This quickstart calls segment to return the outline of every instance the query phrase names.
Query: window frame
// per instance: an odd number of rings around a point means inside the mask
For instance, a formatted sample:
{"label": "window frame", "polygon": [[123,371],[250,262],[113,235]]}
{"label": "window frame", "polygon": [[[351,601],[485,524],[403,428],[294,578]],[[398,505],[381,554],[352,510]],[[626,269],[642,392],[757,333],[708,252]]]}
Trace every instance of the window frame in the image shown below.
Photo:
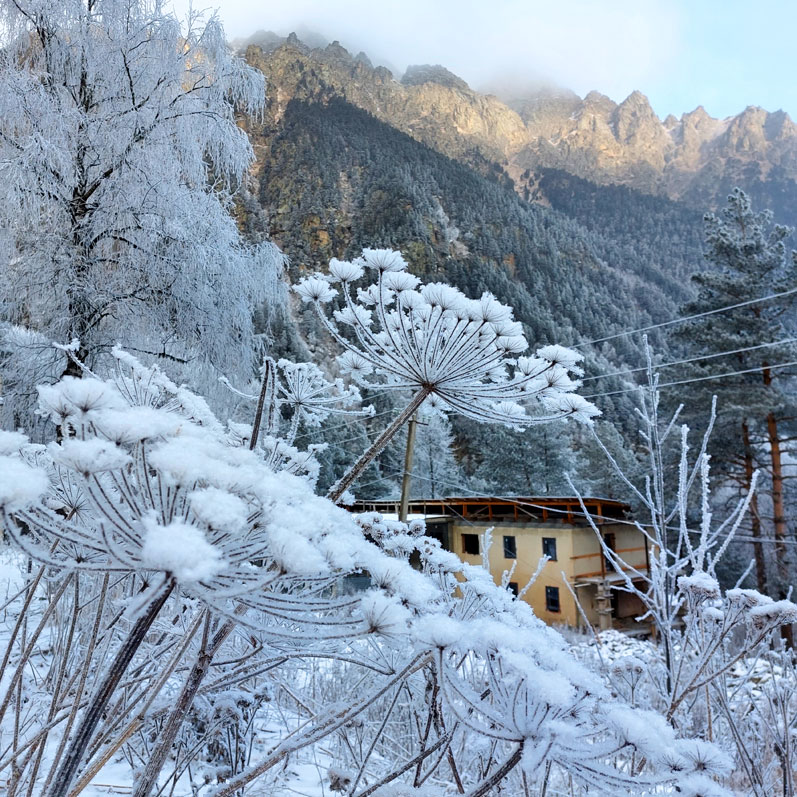
{"label": "window frame", "polygon": [[[505,559],[517,559],[517,537],[514,535],[503,535],[502,544],[503,542],[503,555]],[[507,544],[509,540],[511,543]]]}
{"label": "window frame", "polygon": [[[546,611],[553,613],[561,613],[561,600],[559,587],[553,586],[546,586],[545,589]],[[555,602],[556,608],[551,608]]]}
{"label": "window frame", "polygon": [[[549,556],[550,561],[558,561],[557,548],[557,537],[542,537],[542,556]],[[546,550],[546,543],[552,543],[553,547],[553,556],[550,556]]]}
{"label": "window frame", "polygon": [[[478,556],[480,552],[479,535],[471,533],[461,533],[462,545],[462,553],[465,555]],[[472,542],[475,537],[475,545],[476,549],[475,552],[468,550],[469,546],[469,542],[472,546]]]}

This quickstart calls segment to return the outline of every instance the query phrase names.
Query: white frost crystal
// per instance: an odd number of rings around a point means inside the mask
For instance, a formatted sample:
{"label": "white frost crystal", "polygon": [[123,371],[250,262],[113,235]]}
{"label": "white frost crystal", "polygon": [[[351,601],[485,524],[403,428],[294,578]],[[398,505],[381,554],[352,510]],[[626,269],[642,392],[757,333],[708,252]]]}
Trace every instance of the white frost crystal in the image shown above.
{"label": "white frost crystal", "polygon": [[31,505],[38,501],[49,489],[50,483],[46,473],[42,470],[28,465],[16,458],[0,456],[0,508],[9,511],[18,510]]}
{"label": "white frost crystal", "polygon": [[219,553],[207,540],[199,528],[180,522],[174,522],[162,527],[151,519],[145,519],[144,524],[145,530],[141,555],[143,565],[148,568],[165,571],[171,574],[179,580],[188,582],[208,580],[220,572],[224,566]]}

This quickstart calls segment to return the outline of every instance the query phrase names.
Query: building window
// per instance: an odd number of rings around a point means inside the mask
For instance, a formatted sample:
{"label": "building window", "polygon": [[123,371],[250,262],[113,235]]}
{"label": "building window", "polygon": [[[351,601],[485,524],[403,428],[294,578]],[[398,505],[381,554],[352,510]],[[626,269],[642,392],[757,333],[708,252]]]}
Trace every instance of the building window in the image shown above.
{"label": "building window", "polygon": [[517,582],[509,582],[508,584],[508,588],[511,593],[516,597],[519,593],[519,586]]}
{"label": "building window", "polygon": [[557,558],[556,539],[554,538],[542,537],[542,554],[555,562]]}
{"label": "building window", "polygon": [[513,559],[517,559],[516,536],[503,536],[503,552],[504,558]]}
{"label": "building window", "polygon": [[546,610],[550,612],[560,612],[560,602],[559,587],[545,586],[546,606]]}
{"label": "building window", "polygon": [[476,534],[462,534],[463,553],[470,555],[479,555],[479,536]]}

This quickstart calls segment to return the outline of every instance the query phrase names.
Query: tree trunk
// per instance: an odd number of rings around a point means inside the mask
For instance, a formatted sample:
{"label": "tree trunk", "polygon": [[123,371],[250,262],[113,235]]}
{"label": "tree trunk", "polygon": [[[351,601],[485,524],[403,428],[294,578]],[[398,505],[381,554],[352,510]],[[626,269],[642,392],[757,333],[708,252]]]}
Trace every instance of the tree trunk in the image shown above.
{"label": "tree trunk", "polygon": [[[758,507],[757,495],[753,493],[750,500],[749,509],[751,520],[751,532],[754,539],[753,545],[754,549],[757,588],[759,592],[766,593],[766,565],[763,546],[761,539],[761,525]],[[745,487],[749,492],[751,488],[754,469],[754,461],[748,422],[746,418],[742,423],[742,432],[744,451]]]}
{"label": "tree trunk", "polygon": [[[784,503],[782,457],[780,439],[778,433],[777,419],[774,412],[770,411],[767,415],[767,431],[771,462],[772,482],[773,520],[775,538],[775,555],[778,579],[778,597],[782,599],[786,597],[789,581],[789,571],[786,544],[787,528]],[[789,624],[781,627],[781,636],[790,648],[794,648],[793,627]],[[765,365],[763,376],[764,383],[768,388],[772,382],[771,370]]]}

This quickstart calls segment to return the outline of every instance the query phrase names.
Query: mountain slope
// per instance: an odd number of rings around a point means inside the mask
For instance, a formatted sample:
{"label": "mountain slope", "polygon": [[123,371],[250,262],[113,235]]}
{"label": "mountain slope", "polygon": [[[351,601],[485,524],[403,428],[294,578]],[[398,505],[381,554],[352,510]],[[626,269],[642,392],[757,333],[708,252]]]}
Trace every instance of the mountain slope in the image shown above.
{"label": "mountain slope", "polygon": [[400,82],[384,67],[373,67],[365,54],[354,57],[336,42],[312,50],[293,35],[286,40],[273,37],[265,47],[248,46],[245,57],[267,75],[272,114],[277,120],[292,99],[313,101],[338,96],[444,154],[481,169],[485,161],[500,165],[515,182],[521,193],[543,168],[557,168],[601,184],[623,184],[648,193],[679,199],[701,210],[722,204],[729,190],[739,184],[763,207],[770,207],[784,222],[797,221],[797,127],[784,112],[769,113],[754,107],[726,120],[713,119],[701,107],[680,117],[659,120],[644,95],[636,91],[619,104],[594,91],[582,99],[570,92],[544,92],[505,101],[475,91],[442,67],[411,67]]}
{"label": "mountain slope", "polygon": [[[364,246],[393,246],[403,250],[415,272],[430,280],[449,280],[473,295],[488,289],[515,307],[517,316],[528,326],[532,342],[555,341],[572,344],[674,315],[677,304],[689,295],[684,276],[699,265],[699,217],[665,200],[649,198],[651,206],[643,215],[647,222],[624,240],[602,233],[597,222],[590,231],[585,210],[581,223],[558,211],[522,200],[499,172],[489,178],[455,160],[446,157],[335,96],[327,101],[290,101],[275,119],[249,131],[259,155],[259,200],[270,222],[272,237],[289,257],[295,271],[320,268],[333,256],[355,257]],[[604,349],[603,357],[639,361],[638,343],[624,339]],[[548,175],[546,186],[565,207],[567,189],[554,190],[554,175]],[[594,185],[596,193],[608,190]],[[679,248],[672,244],[679,234]]]}

